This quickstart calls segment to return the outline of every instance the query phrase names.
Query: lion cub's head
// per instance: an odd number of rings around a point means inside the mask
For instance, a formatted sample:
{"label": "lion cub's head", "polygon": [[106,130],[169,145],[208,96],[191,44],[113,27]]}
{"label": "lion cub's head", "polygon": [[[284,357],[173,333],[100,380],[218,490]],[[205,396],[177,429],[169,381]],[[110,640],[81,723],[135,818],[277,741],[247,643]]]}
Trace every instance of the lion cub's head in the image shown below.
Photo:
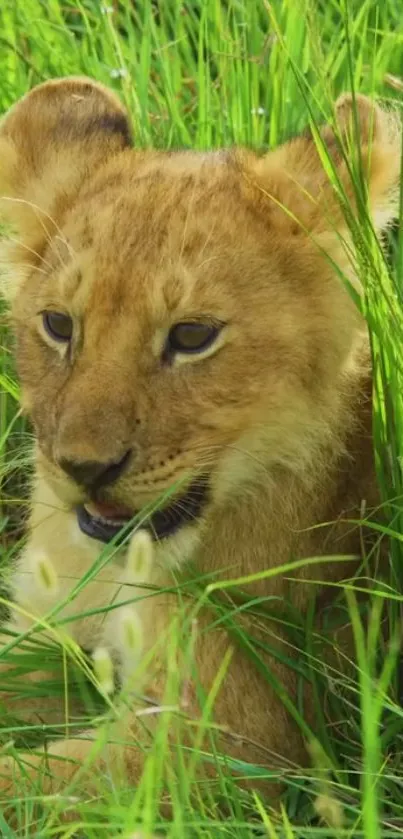
{"label": "lion cub's head", "polygon": [[[34,89],[5,116],[0,126],[0,184],[2,217],[14,228],[5,249],[5,292],[11,301],[24,401],[37,435],[41,468],[62,499],[77,507],[80,527],[91,536],[108,542],[124,519],[171,488],[174,494],[150,520],[157,536],[168,536],[250,481],[265,479],[278,464],[293,469],[306,469],[337,414],[340,384],[350,364],[355,332],[361,327],[357,312],[333,265],[348,266],[341,235],[345,226],[336,194],[321,161],[327,157],[352,208],[356,202],[341,148],[350,132],[352,106],[349,98],[340,99],[336,111],[340,142],[329,128],[323,129],[321,153],[310,136],[299,138],[262,157],[245,151],[152,153],[135,150],[126,113],[112,93],[88,79],[67,79],[47,83]],[[368,174],[370,207],[375,224],[380,229],[392,215],[401,154],[393,119],[361,96],[357,102],[364,171]]]}

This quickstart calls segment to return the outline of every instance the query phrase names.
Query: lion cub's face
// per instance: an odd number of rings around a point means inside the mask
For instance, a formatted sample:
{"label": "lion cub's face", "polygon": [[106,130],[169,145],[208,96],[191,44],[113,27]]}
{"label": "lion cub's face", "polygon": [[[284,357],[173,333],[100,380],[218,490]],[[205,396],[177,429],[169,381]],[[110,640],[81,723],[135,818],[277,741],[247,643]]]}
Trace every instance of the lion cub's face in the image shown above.
{"label": "lion cub's face", "polygon": [[[37,89],[12,111],[2,131],[18,150],[18,118],[27,120],[41,89],[52,125],[47,134],[49,164],[32,188],[33,217],[25,218],[26,244],[17,251],[21,276],[13,297],[18,362],[25,398],[39,443],[42,468],[60,496],[78,507],[79,526],[91,536],[107,542],[127,517],[173,488],[164,510],[154,514],[150,522],[158,537],[168,536],[259,475],[262,480],[278,462],[297,469],[304,460],[312,431],[325,415],[352,345],[356,320],[354,308],[330,264],[302,226],[279,207],[296,193],[296,209],[306,208],[306,218],[317,225],[320,238],[323,214],[289,177],[278,151],[263,161],[243,154],[144,154],[128,148],[127,128],[115,99],[90,82],[55,82]],[[63,131],[56,121],[58,97],[70,95],[72,118]],[[312,140],[301,140],[297,156],[317,160]],[[73,98],[78,98],[82,116],[77,123]],[[97,122],[92,112],[104,108]],[[66,161],[61,161],[61,148],[66,150]],[[88,107],[88,125],[82,123]]]}
{"label": "lion cub's face", "polygon": [[[311,304],[313,285],[324,269],[318,259],[306,267],[306,256],[279,239],[254,213],[254,208],[243,197],[239,174],[228,161],[180,155],[138,164],[134,152],[122,168],[98,177],[96,188],[85,191],[63,221],[59,235],[46,248],[37,270],[32,272],[15,304],[19,367],[39,443],[58,486],[64,473],[76,480],[77,498],[89,495],[137,510],[177,483],[180,496],[196,481],[195,496],[201,493],[200,480],[210,496],[256,472],[263,453],[255,445],[266,425],[273,439],[269,455],[274,461],[287,442],[288,414],[297,412],[319,392],[324,373],[322,345],[327,338],[320,323],[312,329]],[[86,472],[82,464],[117,464],[124,458],[124,466],[112,482]]]}

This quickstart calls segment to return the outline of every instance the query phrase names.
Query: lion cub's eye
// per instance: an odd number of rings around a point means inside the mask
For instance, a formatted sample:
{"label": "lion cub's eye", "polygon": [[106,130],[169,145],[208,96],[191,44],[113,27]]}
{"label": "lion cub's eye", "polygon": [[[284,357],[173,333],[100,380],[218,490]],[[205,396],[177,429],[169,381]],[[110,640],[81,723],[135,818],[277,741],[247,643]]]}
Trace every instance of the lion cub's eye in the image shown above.
{"label": "lion cub's eye", "polygon": [[184,353],[186,354],[199,353],[207,349],[213,344],[221,329],[220,325],[195,321],[184,321],[177,324],[172,327],[169,332],[165,349],[165,354],[171,356],[176,353]]}
{"label": "lion cub's eye", "polygon": [[73,322],[71,317],[63,313],[54,311],[46,311],[42,313],[43,325],[45,330],[52,339],[61,343],[66,343],[71,340],[73,332]]}

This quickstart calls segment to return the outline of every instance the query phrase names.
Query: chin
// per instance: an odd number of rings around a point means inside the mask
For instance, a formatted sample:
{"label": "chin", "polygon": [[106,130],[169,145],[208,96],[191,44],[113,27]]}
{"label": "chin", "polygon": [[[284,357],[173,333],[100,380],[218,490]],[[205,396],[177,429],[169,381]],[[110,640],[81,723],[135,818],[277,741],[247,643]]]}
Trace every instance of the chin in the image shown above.
{"label": "chin", "polygon": [[[154,539],[154,558],[159,567],[167,569],[178,569],[193,558],[201,542],[203,527],[203,519],[198,519],[177,529],[174,533],[167,535],[162,539]],[[88,534],[84,532],[79,523],[76,509],[70,511],[73,518],[73,532],[72,537],[75,543],[88,547],[98,545],[100,553],[105,548],[106,544],[111,544]],[[131,531],[127,526],[122,528],[113,542],[113,552],[111,556],[112,562],[114,554],[121,556],[129,546],[132,535],[139,529],[147,529],[142,527],[138,529],[135,524]]]}

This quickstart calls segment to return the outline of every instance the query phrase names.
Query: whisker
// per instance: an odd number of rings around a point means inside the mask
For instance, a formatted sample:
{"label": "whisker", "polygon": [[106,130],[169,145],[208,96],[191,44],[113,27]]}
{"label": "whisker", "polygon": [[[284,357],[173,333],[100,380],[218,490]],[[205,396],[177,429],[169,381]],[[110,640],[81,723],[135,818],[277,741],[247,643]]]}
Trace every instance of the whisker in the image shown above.
{"label": "whisker", "polygon": [[[48,237],[48,241],[56,244],[60,241],[65,246],[72,261],[76,258],[76,254],[74,250],[71,245],[65,237],[58,234],[52,238]],[[68,262],[63,259],[63,255],[61,254],[58,245],[56,251],[57,256],[62,267],[68,267]]]}
{"label": "whisker", "polygon": [[[24,266],[28,268],[30,268],[46,276],[48,276],[48,271],[34,264],[30,263],[28,263],[24,261]],[[8,261],[4,259],[4,263],[0,257],[0,266],[3,265],[9,265]],[[21,243],[17,243],[21,245],[23,244]]]}
{"label": "whisker", "polygon": [[182,241],[179,254],[179,259],[182,260],[185,247],[190,213],[192,209],[195,196],[196,189],[198,184],[198,178],[196,178],[187,206],[186,218],[184,223],[183,230]]}
{"label": "whisker", "polygon": [[196,265],[196,269],[199,270],[207,265],[208,265],[213,262],[218,260],[219,257],[217,253],[214,255],[209,257],[204,260]]}
{"label": "whisker", "polygon": [[187,506],[179,501],[178,502],[172,505],[172,511],[179,511],[185,514],[189,521],[193,521],[197,520],[197,515],[192,512]]}
{"label": "whisker", "polygon": [[[43,217],[47,218],[51,223],[55,229],[62,240],[63,240],[67,247],[71,247],[69,243],[65,237],[63,232],[54,218],[43,208],[33,202],[26,199],[2,195],[4,196],[0,196],[0,200],[9,201],[13,203],[18,203],[23,204],[39,213]],[[48,234],[48,231],[44,228],[45,233]]]}
{"label": "whisker", "polygon": [[17,245],[30,253],[35,256],[45,265],[52,271],[52,265],[39,253],[37,251],[26,244],[21,240],[17,239],[14,237],[7,235],[7,241]]}
{"label": "whisker", "polygon": [[212,453],[216,451],[232,450],[248,457],[260,466],[266,471],[269,472],[267,465],[262,461],[261,461],[257,455],[241,447],[234,444],[225,444],[221,445],[213,445],[200,448],[196,447],[192,451],[201,451],[206,454]]}
{"label": "whisker", "polygon": [[[212,224],[208,233],[205,238],[203,245],[198,255],[200,259],[202,258],[206,248],[210,242],[217,225],[216,219]],[[196,265],[196,269],[200,269],[202,266],[210,261],[210,259],[217,259],[219,254],[220,253],[216,253],[213,257],[201,262]]]}
{"label": "whisker", "polygon": [[[35,211],[38,220],[44,232],[46,240],[49,243],[58,238],[63,242],[69,252],[71,257],[73,258],[77,255],[56,221],[49,213],[38,205],[25,199],[7,196],[0,196],[0,200],[23,204]],[[45,218],[51,223],[57,234],[56,236],[52,236],[44,223],[43,218]],[[53,268],[45,261],[42,256],[34,251],[31,251],[51,269]],[[64,264],[58,251],[58,253],[62,266]],[[16,242],[20,244],[24,246],[23,243]],[[6,238],[11,241],[10,237]]]}

